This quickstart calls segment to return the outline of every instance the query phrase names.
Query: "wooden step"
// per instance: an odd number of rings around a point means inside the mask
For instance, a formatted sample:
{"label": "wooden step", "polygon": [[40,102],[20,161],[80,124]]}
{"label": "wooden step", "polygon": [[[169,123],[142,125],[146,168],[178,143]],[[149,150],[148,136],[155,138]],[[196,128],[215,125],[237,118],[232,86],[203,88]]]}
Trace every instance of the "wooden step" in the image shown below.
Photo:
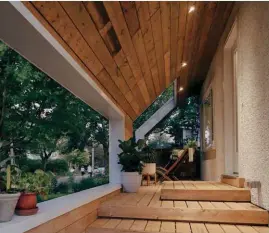
{"label": "wooden step", "polygon": [[264,210],[260,209],[242,209],[238,203],[234,203],[237,205],[232,209],[227,209],[201,208],[201,206],[192,206],[192,208],[180,208],[172,207],[168,208],[164,207],[149,207],[141,208],[140,206],[136,206],[112,205],[107,205],[103,204],[98,210],[98,216],[101,217],[119,218],[153,220],[163,220],[191,222],[223,223],[236,224],[249,224],[264,225],[268,224],[268,212]]}
{"label": "wooden step", "polygon": [[100,218],[95,220],[88,228],[85,233],[119,233],[126,232],[124,233],[136,232],[150,232],[183,233],[195,233],[199,232],[210,233],[247,233],[269,233],[269,226],[253,226],[235,225],[204,223],[181,222],[169,221],[160,221],[128,219]]}
{"label": "wooden step", "polygon": [[221,182],[238,188],[244,188],[245,183],[245,179],[244,178],[231,175],[227,175],[223,174],[221,177]]}
{"label": "wooden step", "polygon": [[[134,233],[134,231],[124,230],[119,229],[115,229],[111,228],[113,229],[97,228],[90,228],[85,232],[88,233]],[[142,233],[142,232],[144,233],[145,231],[136,231],[136,233]],[[152,233],[154,233],[153,231]],[[155,233],[157,233],[156,231]]]}
{"label": "wooden step", "polygon": [[235,187],[217,182],[191,181],[166,181],[161,191],[161,200],[180,200],[185,201],[183,200],[194,201],[223,201],[250,202],[251,198],[250,190],[245,188],[235,188]]}

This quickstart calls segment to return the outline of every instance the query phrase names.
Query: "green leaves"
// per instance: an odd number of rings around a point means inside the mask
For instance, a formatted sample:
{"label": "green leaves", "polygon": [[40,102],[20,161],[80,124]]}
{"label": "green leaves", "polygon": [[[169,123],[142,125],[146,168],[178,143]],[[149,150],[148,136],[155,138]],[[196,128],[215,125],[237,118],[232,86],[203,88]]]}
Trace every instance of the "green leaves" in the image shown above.
{"label": "green leaves", "polygon": [[81,151],[77,149],[73,151],[66,156],[67,161],[72,164],[77,166],[81,166],[86,165],[90,162],[89,161],[90,154],[86,151],[81,152]]}
{"label": "green leaves", "polygon": [[17,186],[21,191],[28,192],[33,192],[37,194],[40,194],[45,196],[48,195],[51,190],[52,186],[52,182],[54,175],[52,172],[47,172],[47,173],[42,170],[37,170],[33,173],[22,173],[17,182]]}
{"label": "green leaves", "polygon": [[119,146],[122,151],[119,155],[118,153],[119,160],[119,164],[123,165],[122,166],[122,171],[129,172],[137,172],[141,173],[143,166],[142,162],[141,161],[141,155],[138,149],[139,145],[135,142],[134,138],[131,138],[130,140],[124,141],[119,140]]}
{"label": "green leaves", "polygon": [[[37,155],[41,157],[45,169],[47,161],[53,152],[58,150],[62,153],[66,154],[74,150],[78,149],[82,151],[93,144],[102,144],[106,152],[105,154],[108,159],[108,121],[103,117],[67,90],[61,86],[14,51],[6,46],[4,43],[0,42],[0,142],[5,142],[0,151],[0,162],[7,157],[12,142],[16,156],[24,155],[28,153]],[[60,142],[65,139],[64,147]]]}

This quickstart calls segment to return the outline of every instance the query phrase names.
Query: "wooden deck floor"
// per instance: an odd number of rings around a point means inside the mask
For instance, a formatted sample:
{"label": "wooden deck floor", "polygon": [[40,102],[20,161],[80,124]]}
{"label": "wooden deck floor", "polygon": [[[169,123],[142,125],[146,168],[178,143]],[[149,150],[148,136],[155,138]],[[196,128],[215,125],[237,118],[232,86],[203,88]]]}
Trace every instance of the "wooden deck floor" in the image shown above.
{"label": "wooden deck floor", "polygon": [[[161,189],[167,185],[165,183],[164,185],[141,187],[138,193],[122,193],[103,203],[98,210],[98,216],[108,218],[123,218],[147,220],[172,221],[195,222],[233,224],[256,224],[263,225],[268,224],[268,212],[248,202],[243,203],[239,202],[227,202],[205,201],[189,201],[167,200],[161,200]],[[228,185],[224,184],[223,186],[232,190],[238,190],[234,187],[227,187]],[[206,184],[199,183],[198,186]]]}
{"label": "wooden deck floor", "polygon": [[[131,232],[154,232],[177,233],[269,233],[269,228],[265,226],[254,226],[232,225],[224,224],[194,223],[186,222],[164,221],[150,221],[146,220],[124,219],[100,218],[94,222],[90,225],[86,233],[104,232],[111,233],[124,231]],[[101,228],[103,231],[95,231],[95,228]],[[113,230],[114,231],[108,231]]]}

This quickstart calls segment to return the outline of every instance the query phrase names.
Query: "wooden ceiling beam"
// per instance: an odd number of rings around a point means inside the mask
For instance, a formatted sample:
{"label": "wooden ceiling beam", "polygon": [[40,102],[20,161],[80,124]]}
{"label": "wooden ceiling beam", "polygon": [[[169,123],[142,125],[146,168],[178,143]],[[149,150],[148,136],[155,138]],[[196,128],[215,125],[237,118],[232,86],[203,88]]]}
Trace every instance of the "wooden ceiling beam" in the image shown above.
{"label": "wooden ceiling beam", "polygon": [[[197,66],[197,70],[199,73],[199,80],[204,79],[206,75],[218,45],[218,41],[219,41],[226,24],[227,21],[223,19],[227,19],[230,14],[232,10],[233,6],[234,3],[224,4],[222,3],[224,2],[218,2],[216,12],[209,32],[208,37],[211,40],[207,40],[204,46],[204,48],[206,48],[203,53],[202,58]],[[216,43],[212,43],[212,41],[216,41]]]}
{"label": "wooden ceiling beam", "polygon": [[161,88],[159,78],[159,74],[158,70],[157,63],[156,55],[154,47],[154,41],[152,31],[148,6],[147,2],[136,2],[136,7],[140,24],[142,34],[145,48],[146,52],[145,56],[147,56],[152,76],[155,92],[157,97],[161,92]]}
{"label": "wooden ceiling beam", "polygon": [[[160,9],[157,9],[150,19],[153,34],[155,53],[156,53],[157,63],[159,73],[159,77],[160,85],[162,88],[163,90],[166,86],[165,74],[164,63],[164,59],[162,34],[162,30],[161,13]],[[149,5],[153,2],[148,2],[149,4]],[[163,91],[162,89],[161,92]]]}
{"label": "wooden ceiling beam", "polygon": [[170,76],[170,84],[174,79],[178,78],[176,75],[177,58],[177,54],[178,40],[177,41],[178,35],[179,16],[179,2],[171,2],[171,31],[170,29],[171,35],[171,49],[170,62],[171,66],[170,71],[171,69]]}
{"label": "wooden ceiling beam", "polygon": [[27,8],[34,16],[48,31],[71,56],[85,71],[95,82],[100,88],[111,100],[123,113],[124,111],[117,101],[115,99],[106,89],[95,76],[88,68],[80,59],[77,55],[69,46],[63,39],[54,29],[49,23],[40,13],[31,2],[26,2],[26,1],[22,3],[27,7]]}
{"label": "wooden ceiling beam", "polygon": [[[186,37],[186,23],[188,15],[188,2],[180,2],[179,5],[179,20],[177,34],[177,47],[176,66],[176,77],[180,77],[182,69],[183,56],[185,39]],[[186,69],[187,67],[183,68]]]}
{"label": "wooden ceiling beam", "polygon": [[134,77],[132,71],[130,67],[127,59],[122,49],[121,51],[114,56],[115,61],[120,69],[124,77],[128,80],[127,84],[128,84],[130,89],[133,93],[133,96],[135,96],[135,98],[139,106],[140,112],[140,113],[146,108],[146,104],[141,92],[138,86],[137,85],[136,79]]}
{"label": "wooden ceiling beam", "polygon": [[156,11],[160,9],[160,2],[158,1],[148,1],[149,9],[149,17],[152,17],[156,12]]}
{"label": "wooden ceiling beam", "polygon": [[193,62],[191,72],[191,79],[193,79],[194,83],[197,76],[197,65],[202,58],[202,55],[204,50],[204,46],[207,40],[211,25],[213,21],[214,16],[216,11],[217,3],[215,2],[208,2],[205,6],[204,8],[203,21],[201,21],[201,25],[198,27],[201,27],[200,32],[199,41],[198,39],[196,47],[195,49],[196,53],[194,59],[193,57]]}
{"label": "wooden ceiling beam", "polygon": [[[62,7],[59,2],[45,2],[47,3],[39,2],[33,2],[35,9],[39,11],[39,12],[58,33],[60,36],[74,52],[78,57],[99,81],[111,95],[126,113],[130,115],[131,118],[135,119],[139,113],[135,113],[130,104],[123,99],[117,98],[115,93],[105,86],[109,83],[104,83],[99,79],[100,75],[99,74],[104,72],[104,67],[90,47],[82,36],[77,28],[73,23],[69,17],[66,12]],[[121,92],[118,87],[117,92]],[[115,83],[111,82],[110,85]],[[111,81],[113,80],[110,78]],[[112,89],[115,90],[115,88]]]}
{"label": "wooden ceiling beam", "polygon": [[191,26],[186,28],[186,38],[185,42],[189,45],[188,46],[185,51],[184,49],[184,54],[183,61],[188,63],[186,69],[182,69],[182,73],[180,76],[182,80],[182,84],[183,88],[188,89],[188,85],[190,84],[191,79],[190,75],[192,71],[196,52],[196,47],[197,41],[199,41],[200,36],[199,38],[200,24],[201,20],[199,20],[203,17],[204,9],[204,3],[200,2],[193,3],[189,2],[188,10],[191,6],[195,6],[195,14],[191,13],[188,14],[188,24],[186,25]]}
{"label": "wooden ceiling beam", "polygon": [[[130,96],[130,90],[118,67],[106,46],[101,36],[95,26],[90,16],[82,2],[75,2],[69,1],[71,2],[60,2],[60,4],[68,15],[74,24],[81,34],[83,38],[91,48],[110,76],[113,81],[117,86],[124,96],[125,96],[128,92]],[[132,96],[132,102],[129,102],[130,106],[134,102],[134,98]],[[136,111],[138,109],[134,109],[137,115],[139,115],[139,111]]]}
{"label": "wooden ceiling beam", "polygon": [[[147,56],[145,56],[146,52],[144,44],[143,36],[142,35],[135,5],[135,3],[126,1],[127,2],[121,2],[121,4],[125,18],[127,24],[130,32],[129,24],[130,26],[134,23],[129,21],[136,21],[135,25],[138,25],[135,30],[131,30],[135,32],[134,33],[130,33],[134,47],[135,48],[138,59],[142,72],[145,82],[147,86],[150,98],[150,102],[152,103],[156,98],[156,94],[153,83],[152,75],[150,70]],[[135,17],[130,17],[130,16],[134,16]]]}
{"label": "wooden ceiling beam", "polygon": [[135,78],[139,84],[138,85],[144,98],[147,105],[151,104],[150,103],[150,99],[148,91],[144,81],[142,73],[136,53],[131,38],[121,7],[119,2],[104,2],[104,5],[117,35],[121,44],[123,50],[126,55],[127,59],[129,63]]}
{"label": "wooden ceiling beam", "polygon": [[99,30],[105,27],[109,20],[109,18],[105,10],[102,2],[85,1],[83,3],[87,9],[93,20],[95,24],[97,29]]}
{"label": "wooden ceiling beam", "polygon": [[154,87],[151,71],[150,70],[148,60],[146,55],[145,57],[146,52],[145,48],[142,34],[140,28],[132,38],[133,43],[137,54],[141,69],[149,92],[150,98],[150,103],[151,103],[155,100],[157,95],[156,94]]}
{"label": "wooden ceiling beam", "polygon": [[120,2],[124,15],[129,31],[131,37],[133,37],[140,28],[139,20],[137,14],[135,3],[136,2],[128,1],[124,1]]}
{"label": "wooden ceiling beam", "polygon": [[160,1],[161,13],[162,28],[163,42],[163,47],[164,59],[165,79],[165,86],[166,88],[169,87],[170,83],[170,74],[171,76],[170,67],[170,47],[171,41],[170,41],[171,13],[170,2],[168,2],[162,1],[161,3]]}
{"label": "wooden ceiling beam", "polygon": [[192,46],[194,41],[197,38],[194,38],[194,24],[195,18],[198,14],[199,13],[196,8],[195,11],[191,13],[188,13],[189,8],[192,6],[194,6],[195,8],[196,3],[194,2],[188,2],[187,13],[186,25],[185,32],[185,36],[183,50],[182,62],[186,62],[188,65],[180,70],[180,82],[182,87],[186,89],[185,90],[187,89],[187,78],[189,70],[193,68],[190,66],[191,60],[191,52],[193,48]]}
{"label": "wooden ceiling beam", "polygon": [[[180,80],[178,84],[184,86],[184,93],[179,96],[188,95],[189,87],[201,83],[205,78],[225,26],[233,7],[233,2],[159,2],[40,2],[24,3],[30,9],[32,5],[32,13],[40,16],[36,18],[45,24],[52,34],[82,67],[120,108],[133,120],[147,108],[176,78]],[[196,9],[192,13],[188,12],[191,5],[195,5]],[[187,67],[182,68],[182,62],[187,62]]]}

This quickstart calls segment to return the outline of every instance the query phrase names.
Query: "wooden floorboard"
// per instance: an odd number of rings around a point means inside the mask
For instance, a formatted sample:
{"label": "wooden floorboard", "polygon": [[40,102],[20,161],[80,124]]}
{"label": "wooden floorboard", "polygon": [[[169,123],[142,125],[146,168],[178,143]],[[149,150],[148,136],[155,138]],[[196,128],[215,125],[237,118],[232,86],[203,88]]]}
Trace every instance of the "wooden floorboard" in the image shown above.
{"label": "wooden floorboard", "polygon": [[[183,223],[196,223],[213,224],[217,223],[222,224],[230,232],[232,227],[226,227],[226,223],[233,224],[239,224],[252,225],[250,224],[264,225],[268,224],[268,212],[248,202],[230,201],[214,201],[214,199],[208,200],[161,200],[161,191],[167,187],[182,191],[191,192],[203,191],[204,188],[211,192],[220,191],[243,191],[246,189],[240,189],[216,182],[194,181],[181,181],[179,182],[165,182],[160,185],[142,186],[137,193],[122,193],[103,203],[98,210],[98,217],[107,218],[111,220],[102,219],[94,223],[96,228],[100,227],[109,228],[113,227],[116,229],[127,230],[132,229],[138,231],[155,231],[159,227],[158,231],[170,228],[170,224],[165,223],[163,226],[159,222],[166,221],[171,221]],[[221,225],[217,226],[206,225],[199,230],[204,231],[205,228],[208,232],[213,232],[214,228],[218,232],[225,231]],[[200,225],[194,225],[194,231],[198,231]],[[176,224],[174,228],[175,232],[180,232]],[[188,224],[182,229],[187,233]],[[185,187],[192,187],[186,191]],[[130,219],[134,221],[125,221]],[[264,233],[264,227],[261,232]],[[180,189],[175,188],[180,187]]]}
{"label": "wooden floorboard", "polygon": [[114,224],[104,226],[106,225],[104,223],[110,222],[110,218],[99,218],[88,227],[86,233],[108,233],[127,232],[164,232],[169,233],[173,232],[178,233],[204,233],[202,232],[211,233],[269,233],[269,227],[265,226],[254,226],[246,225],[248,226],[238,225],[225,224],[205,223],[181,222],[169,221],[154,221],[150,220],[120,219],[117,220],[118,224],[115,228]]}

